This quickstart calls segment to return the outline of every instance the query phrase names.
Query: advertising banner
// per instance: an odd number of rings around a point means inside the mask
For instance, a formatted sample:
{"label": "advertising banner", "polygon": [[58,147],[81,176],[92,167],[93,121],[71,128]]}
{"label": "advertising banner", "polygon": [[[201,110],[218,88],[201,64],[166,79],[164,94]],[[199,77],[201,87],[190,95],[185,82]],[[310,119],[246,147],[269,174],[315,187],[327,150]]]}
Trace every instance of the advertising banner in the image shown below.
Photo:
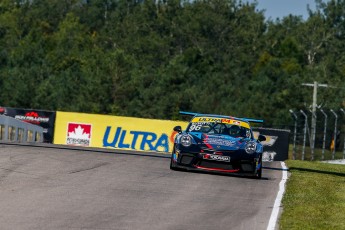
{"label": "advertising banner", "polygon": [[9,107],[0,107],[0,114],[1,114],[15,118],[22,121],[43,127],[43,134],[44,142],[49,143],[53,143],[54,127],[55,119],[55,115],[56,115],[55,111],[48,111],[32,109],[13,108]]}
{"label": "advertising banner", "polygon": [[78,146],[97,147],[105,148],[122,149],[141,151],[149,151],[172,152],[174,138],[176,134],[172,129],[179,124],[183,129],[187,126],[188,122],[149,119],[115,116],[78,113],[63,112],[57,111],[56,116],[54,139],[54,144],[58,144]]}
{"label": "advertising banner", "polygon": [[260,134],[264,135],[266,137],[266,141],[260,143],[262,143],[264,147],[263,161],[283,161],[288,159],[289,143],[289,138],[290,130],[277,129],[265,128],[259,128],[253,127],[252,129],[255,137],[256,137]]}

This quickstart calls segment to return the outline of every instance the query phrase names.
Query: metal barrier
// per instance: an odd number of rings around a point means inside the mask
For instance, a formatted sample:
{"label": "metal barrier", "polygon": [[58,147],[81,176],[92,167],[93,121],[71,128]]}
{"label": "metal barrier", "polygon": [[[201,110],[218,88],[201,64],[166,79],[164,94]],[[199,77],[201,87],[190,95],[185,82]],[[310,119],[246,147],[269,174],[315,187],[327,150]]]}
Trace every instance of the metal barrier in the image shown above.
{"label": "metal barrier", "polygon": [[24,143],[29,142],[43,142],[43,127],[42,127],[25,122],[16,119],[8,116],[2,115],[0,115],[0,141],[7,142],[20,142]]}
{"label": "metal barrier", "polygon": [[[291,109],[289,110],[294,120],[293,151],[293,159],[298,159],[305,160],[307,156],[308,160],[319,160],[326,160],[345,159],[345,109],[341,108],[336,110],[330,109],[316,108],[315,112],[304,110],[295,111]],[[306,146],[310,152],[310,158],[306,153]],[[314,119],[315,123],[310,123],[311,119],[310,118]],[[302,153],[298,151],[298,148],[302,149]],[[342,113],[343,116],[339,115]]]}

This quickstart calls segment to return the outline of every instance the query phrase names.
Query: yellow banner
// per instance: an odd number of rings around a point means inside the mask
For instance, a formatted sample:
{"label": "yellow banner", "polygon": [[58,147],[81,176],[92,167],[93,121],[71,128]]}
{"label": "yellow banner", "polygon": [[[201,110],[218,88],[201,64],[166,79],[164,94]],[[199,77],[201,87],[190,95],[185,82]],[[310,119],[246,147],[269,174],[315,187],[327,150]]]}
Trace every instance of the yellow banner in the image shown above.
{"label": "yellow banner", "polygon": [[160,120],[104,115],[77,113],[63,112],[57,111],[56,116],[54,135],[54,144],[108,148],[133,150],[140,151],[149,151],[172,152],[174,138],[176,134],[172,129],[179,124],[184,130],[189,122],[176,121]]}

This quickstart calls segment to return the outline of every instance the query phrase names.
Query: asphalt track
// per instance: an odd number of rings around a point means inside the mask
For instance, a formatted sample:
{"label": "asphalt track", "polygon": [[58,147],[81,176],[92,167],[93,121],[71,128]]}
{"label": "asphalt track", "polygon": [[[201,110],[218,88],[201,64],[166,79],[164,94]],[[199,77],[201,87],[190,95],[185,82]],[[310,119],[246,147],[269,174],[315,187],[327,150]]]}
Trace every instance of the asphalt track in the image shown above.
{"label": "asphalt track", "polygon": [[93,149],[86,151],[80,149],[72,150],[61,148],[53,148],[42,146],[24,146],[0,144],[0,230],[33,229],[31,230],[64,229],[70,230],[79,229],[131,229],[163,230],[167,229],[178,230],[227,230],[247,229],[258,230],[267,229],[268,224],[282,175],[280,162],[264,162],[263,178],[259,180],[251,178],[200,173],[173,171],[169,170],[169,159],[167,155],[145,153],[117,153],[110,151]]}

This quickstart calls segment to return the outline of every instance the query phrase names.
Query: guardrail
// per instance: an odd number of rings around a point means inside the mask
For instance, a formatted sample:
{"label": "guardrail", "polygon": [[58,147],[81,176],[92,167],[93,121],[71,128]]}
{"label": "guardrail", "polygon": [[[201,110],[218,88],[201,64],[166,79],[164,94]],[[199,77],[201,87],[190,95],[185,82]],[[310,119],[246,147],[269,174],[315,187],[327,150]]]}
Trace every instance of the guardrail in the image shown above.
{"label": "guardrail", "polygon": [[18,120],[14,118],[3,115],[0,115],[0,141],[7,142],[43,142],[43,129],[42,127],[25,122]]}

